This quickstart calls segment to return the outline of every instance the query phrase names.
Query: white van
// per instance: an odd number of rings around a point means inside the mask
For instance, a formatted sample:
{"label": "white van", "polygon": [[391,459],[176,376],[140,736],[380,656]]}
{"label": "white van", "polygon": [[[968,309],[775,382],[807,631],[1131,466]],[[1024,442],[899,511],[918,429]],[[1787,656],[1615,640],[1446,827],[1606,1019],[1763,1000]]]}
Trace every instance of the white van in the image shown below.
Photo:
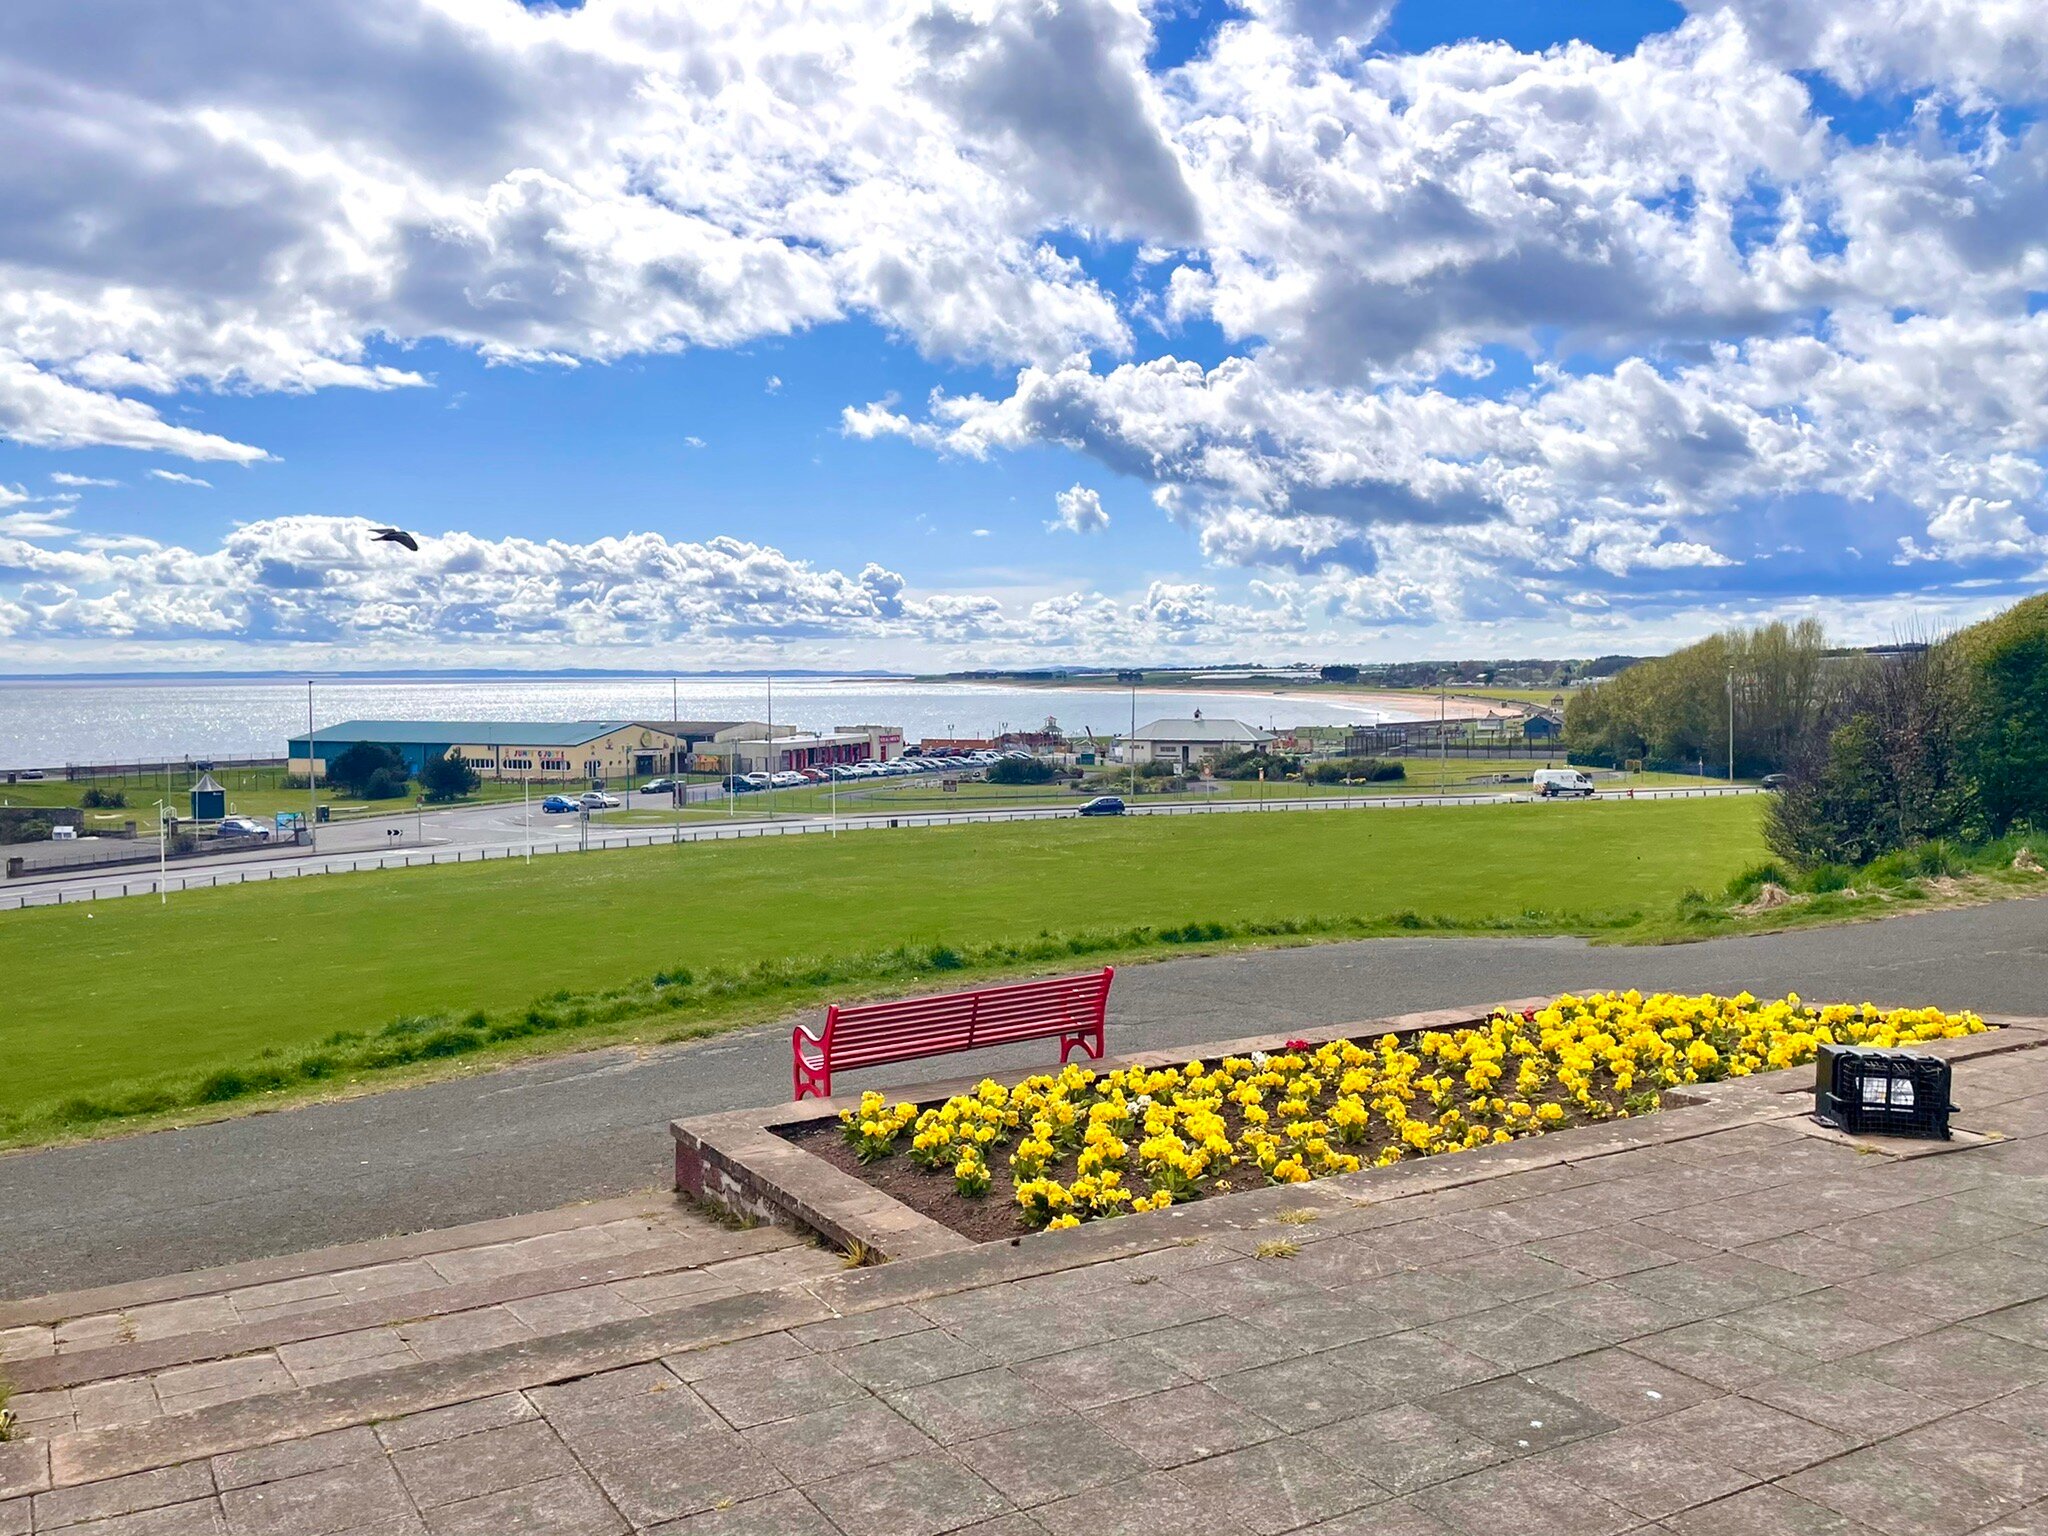
{"label": "white van", "polygon": [[1590,797],[1596,793],[1592,779],[1580,769],[1539,769],[1534,773],[1532,781],[1538,793],[1545,797],[1572,796]]}

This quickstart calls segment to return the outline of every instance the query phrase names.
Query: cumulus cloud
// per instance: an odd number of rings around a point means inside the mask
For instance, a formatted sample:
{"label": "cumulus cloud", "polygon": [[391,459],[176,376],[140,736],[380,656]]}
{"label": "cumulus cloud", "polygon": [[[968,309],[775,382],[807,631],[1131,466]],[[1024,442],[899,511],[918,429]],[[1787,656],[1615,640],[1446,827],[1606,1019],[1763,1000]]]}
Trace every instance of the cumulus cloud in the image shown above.
{"label": "cumulus cloud", "polygon": [[1110,519],[1096,491],[1077,483],[1056,495],[1056,516],[1047,526],[1050,531],[1064,531],[1080,534],[1100,533],[1108,528]]}
{"label": "cumulus cloud", "polygon": [[961,659],[1030,656],[1047,643],[1131,652],[1185,649],[1202,655],[1252,634],[1300,634],[1298,603],[1232,603],[1206,584],[1158,582],[1126,599],[1079,593],[1012,606],[985,592],[916,592],[902,574],[874,561],[851,573],[815,565],[769,546],[728,538],[683,542],[647,532],[583,542],[483,537],[461,530],[424,534],[416,556],[379,543],[369,520],[305,516],[266,519],[234,529],[213,548],[197,549],[139,537],[73,536],[61,513],[0,517],[0,595],[22,644],[53,648],[121,646],[127,655],[170,657],[195,641],[229,636],[250,652],[280,659],[309,644],[338,659],[519,662],[566,645],[591,654],[644,654],[645,646],[688,640],[703,657],[859,655],[883,646],[922,650],[959,646]]}
{"label": "cumulus cloud", "polygon": [[[1685,18],[1620,55],[1575,42],[1535,52],[1475,39],[1408,55],[1384,44],[1387,0],[1246,0],[1169,67],[1143,0],[950,0],[679,8],[668,1],[358,0],[221,0],[196,18],[139,0],[25,8],[0,43],[0,436],[45,449],[109,445],[203,461],[258,463],[266,449],[203,430],[181,408],[211,391],[419,390],[405,348],[435,339],[501,362],[560,368],[691,348],[733,348],[856,319],[940,364],[942,387],[917,405],[851,392],[842,430],[980,460],[1051,446],[1151,489],[1204,570],[1137,592],[1051,596],[1039,621],[1054,638],[1168,637],[1275,624],[1620,624],[1835,589],[1932,593],[2039,572],[2048,427],[2047,37],[2029,0],[1688,0]],[[879,622],[959,635],[998,623],[979,594],[925,595],[869,572],[847,578]],[[1058,528],[1101,528],[1101,503],[1081,480],[1057,501]],[[541,581],[502,595],[516,615],[572,594]],[[1867,99],[1868,115],[1821,108],[1842,93]]]}

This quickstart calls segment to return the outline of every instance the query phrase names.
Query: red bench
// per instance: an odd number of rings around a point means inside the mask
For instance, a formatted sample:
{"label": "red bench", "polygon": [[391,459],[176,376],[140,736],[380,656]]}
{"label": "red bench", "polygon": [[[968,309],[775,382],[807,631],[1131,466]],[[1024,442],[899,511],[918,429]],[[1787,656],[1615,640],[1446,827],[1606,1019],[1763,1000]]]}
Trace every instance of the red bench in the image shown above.
{"label": "red bench", "polygon": [[794,1098],[831,1097],[831,1072],[1041,1038],[1059,1038],[1062,1065],[1077,1046],[1093,1060],[1103,1056],[1106,1003],[1115,968],[1106,967],[1096,972],[922,998],[846,1006],[829,1007],[821,1035],[797,1025],[792,1037]]}

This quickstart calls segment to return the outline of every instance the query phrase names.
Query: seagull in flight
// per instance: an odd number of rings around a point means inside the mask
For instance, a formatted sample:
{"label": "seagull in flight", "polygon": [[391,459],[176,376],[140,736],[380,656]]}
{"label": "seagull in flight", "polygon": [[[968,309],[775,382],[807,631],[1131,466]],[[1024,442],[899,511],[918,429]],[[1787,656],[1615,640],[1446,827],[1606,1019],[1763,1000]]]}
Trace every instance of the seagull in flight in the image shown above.
{"label": "seagull in flight", "polygon": [[374,529],[374,542],[390,542],[398,544],[413,552],[418,552],[419,546],[415,537],[406,531],[393,527],[382,527]]}

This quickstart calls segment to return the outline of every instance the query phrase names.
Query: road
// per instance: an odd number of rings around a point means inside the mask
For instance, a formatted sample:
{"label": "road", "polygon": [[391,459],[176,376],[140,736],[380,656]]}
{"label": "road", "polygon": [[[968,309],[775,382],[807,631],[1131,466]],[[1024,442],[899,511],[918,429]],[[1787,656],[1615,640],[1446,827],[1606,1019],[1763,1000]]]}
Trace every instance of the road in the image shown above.
{"label": "road", "polygon": [[[180,861],[161,882],[153,866],[15,881],[0,889],[0,909],[156,895],[160,883],[168,892],[375,869],[544,855],[751,837],[823,834],[829,831],[909,830],[970,822],[1059,819],[1079,814],[1073,806],[975,807],[970,803],[957,810],[842,810],[836,821],[824,815],[795,815],[779,820],[720,820],[614,829],[593,824],[586,837],[575,816],[528,815],[519,804],[497,804],[367,820],[321,830],[317,850],[307,854],[257,852]],[[1486,806],[1538,798],[1525,791],[1491,791],[1459,794],[1387,794],[1263,800],[1228,799],[1205,803],[1131,804],[1130,814],[1149,816],[1244,814],[1291,810],[1337,811],[1355,809],[1381,811]],[[1630,801],[1759,794],[1752,786],[1634,790]]]}
{"label": "road", "polygon": [[[515,1213],[646,1187],[668,1178],[670,1118],[780,1100],[788,1090],[788,1026],[760,1026],[684,1047],[596,1051],[347,1101],[72,1147],[0,1156],[0,1297],[72,1288]],[[1979,908],[1911,915],[1876,923],[1650,949],[1596,948],[1577,940],[1395,939],[1171,960],[1120,971],[1110,1013],[1112,1050],[1187,1045],[1271,1029],[1320,1026],[1424,1008],[1599,986],[1752,992],[2048,1014],[2048,900],[2013,900]],[[943,1075],[957,1064],[935,1062],[842,1077],[841,1088]],[[976,1054],[960,1071],[1044,1063],[1044,1050],[1029,1046]]]}

